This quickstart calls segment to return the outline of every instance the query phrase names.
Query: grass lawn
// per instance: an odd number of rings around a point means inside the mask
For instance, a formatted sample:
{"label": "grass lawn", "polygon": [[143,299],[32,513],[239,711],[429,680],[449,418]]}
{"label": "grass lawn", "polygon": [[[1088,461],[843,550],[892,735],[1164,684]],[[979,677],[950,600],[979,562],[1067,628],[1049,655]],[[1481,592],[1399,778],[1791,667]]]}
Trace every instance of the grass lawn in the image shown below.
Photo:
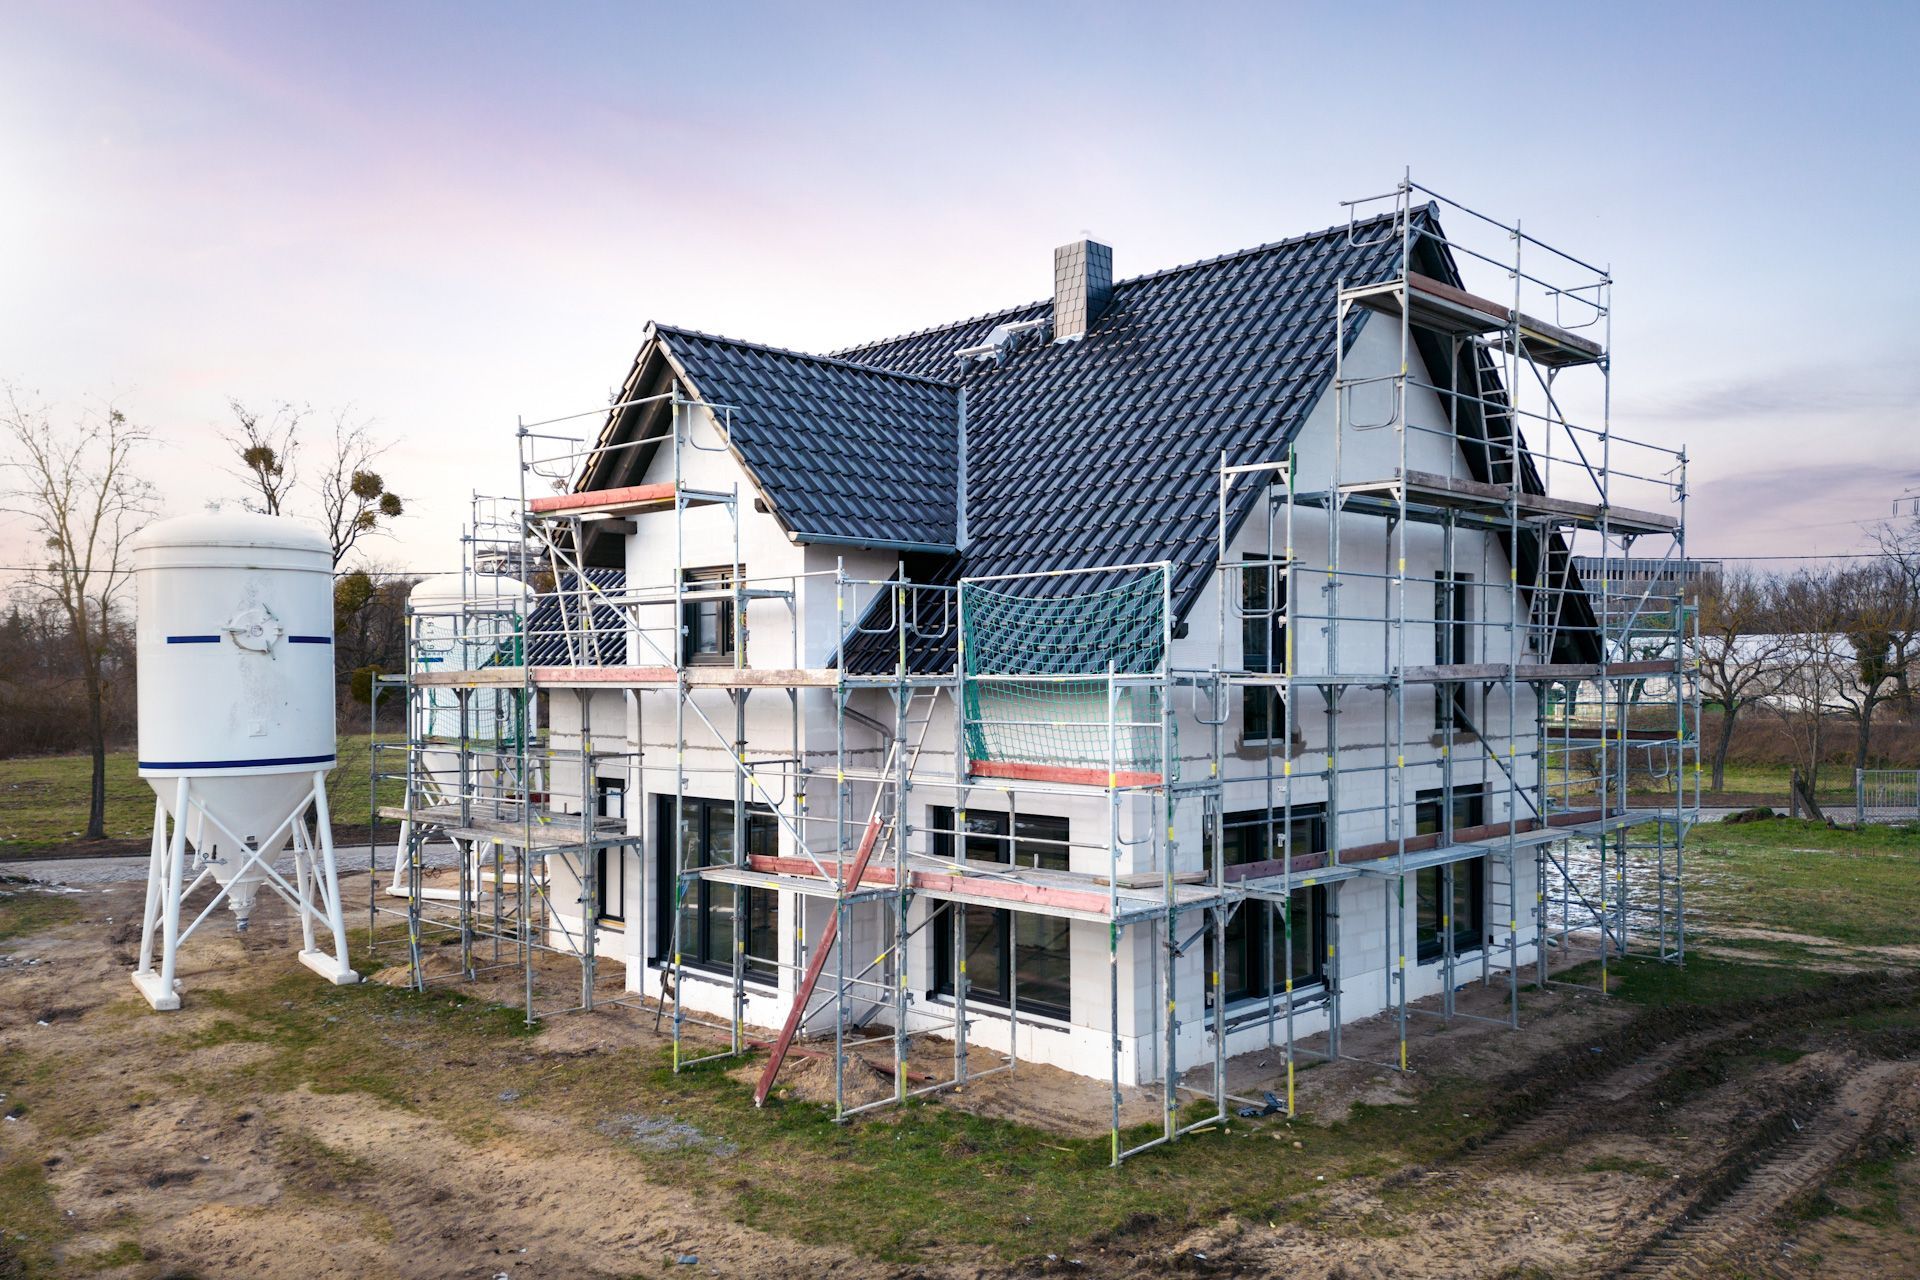
{"label": "grass lawn", "polygon": [[[85,754],[0,759],[0,858],[37,856],[73,842],[85,828],[91,761]],[[106,833],[118,842],[150,836],[155,797],[150,787],[137,776],[135,752],[131,748],[108,754]],[[363,734],[342,736],[338,741],[339,764],[329,778],[331,804],[337,826],[360,826],[366,822],[369,782],[368,739]],[[382,788],[398,804],[402,796],[396,783]],[[397,735],[382,735],[381,741],[399,741]]]}
{"label": "grass lawn", "polygon": [[1783,819],[1734,825],[1702,823],[1689,834],[1688,890],[1711,930],[1713,923],[1744,924],[1823,937],[1851,945],[1878,946],[1920,943],[1920,827],[1871,826],[1859,831],[1829,827],[1810,820]]}

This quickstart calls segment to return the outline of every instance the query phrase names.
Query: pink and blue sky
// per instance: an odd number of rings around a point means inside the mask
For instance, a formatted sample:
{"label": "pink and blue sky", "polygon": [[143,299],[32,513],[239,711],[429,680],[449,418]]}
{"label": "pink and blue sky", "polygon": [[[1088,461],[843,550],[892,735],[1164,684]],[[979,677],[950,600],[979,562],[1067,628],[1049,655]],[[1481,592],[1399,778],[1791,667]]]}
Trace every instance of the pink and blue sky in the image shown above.
{"label": "pink and blue sky", "polygon": [[1386,190],[1410,164],[1416,178],[1614,269],[1614,422],[1622,432],[1689,445],[1694,459],[1693,549],[1700,555],[1830,555],[1862,548],[1865,528],[1920,482],[1920,339],[1916,338],[1920,11],[1904,5],[978,5],[66,3],[0,0],[0,374],[66,411],[110,395],[163,442],[146,460],[173,514],[238,494],[218,445],[229,397],[353,408],[395,442],[384,468],[414,512],[373,554],[395,567],[452,569],[468,493],[512,489],[514,420],[594,408],[619,384],[648,318],[814,351],[905,331],[1046,295],[1052,246],[1087,231],[1113,245],[1124,277],[1340,222],[1340,199]]}

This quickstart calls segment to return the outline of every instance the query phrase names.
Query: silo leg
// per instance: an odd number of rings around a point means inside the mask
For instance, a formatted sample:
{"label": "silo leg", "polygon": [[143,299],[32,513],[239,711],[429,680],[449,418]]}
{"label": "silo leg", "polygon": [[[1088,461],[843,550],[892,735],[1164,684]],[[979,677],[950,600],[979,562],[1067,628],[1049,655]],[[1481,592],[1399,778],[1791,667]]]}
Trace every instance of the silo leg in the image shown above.
{"label": "silo leg", "polygon": [[321,868],[317,892],[325,908],[334,943],[334,954],[330,956],[316,949],[301,951],[299,959],[306,965],[339,986],[357,983],[360,976],[348,966],[344,922],[339,893],[336,860],[324,771],[314,773],[313,801],[316,811],[316,826],[320,846]]}

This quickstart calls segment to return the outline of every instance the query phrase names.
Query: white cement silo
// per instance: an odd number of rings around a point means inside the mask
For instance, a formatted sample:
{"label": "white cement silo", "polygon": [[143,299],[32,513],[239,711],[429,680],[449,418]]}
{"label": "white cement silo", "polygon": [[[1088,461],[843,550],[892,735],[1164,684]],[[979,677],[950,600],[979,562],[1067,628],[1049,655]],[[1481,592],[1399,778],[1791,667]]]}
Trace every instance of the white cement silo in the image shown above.
{"label": "white cement silo", "polygon": [[[325,780],[335,761],[332,559],[326,539],[298,522],[268,515],[198,515],[157,522],[141,532],[132,543],[137,596],[139,770],[157,796],[139,969],[133,979],[157,1010],[180,1006],[174,964],[178,947],[223,900],[243,930],[262,885],[281,895],[294,910],[303,928],[302,962],[338,984],[358,981],[347,961]],[[183,931],[180,925],[181,900],[209,878],[219,887],[213,899]],[[291,883],[273,864],[291,843],[296,858]],[[316,926],[332,935],[333,955],[316,947]],[[157,934],[160,968],[153,968]],[[306,830],[309,811],[318,831]]]}

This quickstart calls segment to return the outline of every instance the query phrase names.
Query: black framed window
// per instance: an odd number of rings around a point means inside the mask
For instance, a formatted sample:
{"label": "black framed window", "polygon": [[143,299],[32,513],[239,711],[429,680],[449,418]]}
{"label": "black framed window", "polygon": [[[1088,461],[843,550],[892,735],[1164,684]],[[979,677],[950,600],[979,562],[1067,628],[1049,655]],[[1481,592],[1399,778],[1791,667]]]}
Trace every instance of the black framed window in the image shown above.
{"label": "black framed window", "polygon": [[[729,597],[687,600],[682,604],[682,625],[684,630],[685,660],[690,663],[723,663],[732,661],[736,650],[735,602]],[[686,591],[705,593],[728,590],[733,586],[734,570],[726,566],[687,569],[683,576]]]}
{"label": "black framed window", "polygon": [[[1450,578],[1443,574],[1435,574],[1435,661],[1441,665],[1464,664],[1473,662],[1473,630],[1471,616],[1472,576],[1456,575]],[[1463,680],[1437,684],[1435,688],[1436,730],[1471,729],[1471,685]]]}
{"label": "black framed window", "polygon": [[[1067,1019],[1071,1010],[1070,920],[1033,913],[967,906],[962,940],[969,1000],[1004,1007],[1016,998],[1018,1012]],[[1065,817],[968,811],[965,826],[964,845],[966,860],[1054,870],[1068,870],[1070,826]],[[934,993],[954,995],[954,904],[939,904],[932,930]],[[933,855],[950,860],[955,856],[955,810],[941,805],[930,810]]]}
{"label": "black framed window", "polygon": [[[603,921],[623,923],[625,919],[625,885],[624,880],[627,846],[600,847],[594,851],[596,884],[595,893],[597,916]],[[596,779],[596,814],[599,818],[625,820],[625,779]]]}
{"label": "black framed window", "polygon": [[[1225,1000],[1229,1004],[1285,992],[1287,950],[1291,949],[1294,990],[1324,984],[1326,974],[1327,902],[1325,886],[1310,886],[1292,891],[1286,904],[1254,899],[1245,901],[1227,924],[1224,953],[1217,965]],[[1282,837],[1288,829],[1286,809],[1241,811],[1225,815],[1222,824],[1224,837],[1223,862],[1228,866],[1278,859],[1288,855],[1326,851],[1326,817],[1324,804],[1294,805],[1290,841]],[[1216,972],[1212,931],[1205,936],[1208,973]],[[1211,856],[1210,837],[1204,852]]]}
{"label": "black framed window", "polygon": [[[1453,787],[1449,806],[1445,790],[1441,788],[1423,789],[1416,793],[1416,835],[1440,834],[1444,831],[1456,832],[1486,825],[1486,795],[1484,783]],[[1450,826],[1443,821],[1450,806],[1452,812]]]}
{"label": "black framed window", "polygon": [[[735,919],[735,886],[690,878],[685,881],[680,913],[678,943],[684,966],[730,972],[737,925],[743,927],[748,975],[763,982],[776,980],[777,892],[752,886],[745,891],[747,917],[743,925]],[[733,802],[689,797],[681,803],[678,825],[684,867],[728,865],[734,861],[735,818]],[[657,831],[659,878],[658,935],[663,952],[659,959],[671,959],[664,952],[674,926],[674,797],[662,796],[658,798],[659,820]],[[749,805],[746,814],[747,856],[775,856],[778,848],[778,822],[771,809]]]}
{"label": "black framed window", "polygon": [[[1281,672],[1285,668],[1286,650],[1287,575],[1282,563],[1257,556],[1246,557],[1251,562],[1241,569],[1243,668],[1250,672]],[[1243,737],[1248,742],[1269,741],[1279,737],[1284,728],[1279,703],[1279,691],[1274,687],[1250,686],[1242,688]]]}
{"label": "black framed window", "polygon": [[1485,935],[1485,858],[1477,858],[1419,870],[1416,876],[1416,916],[1417,957],[1423,963],[1443,956],[1447,934],[1451,934],[1453,951],[1457,955],[1480,949]]}

